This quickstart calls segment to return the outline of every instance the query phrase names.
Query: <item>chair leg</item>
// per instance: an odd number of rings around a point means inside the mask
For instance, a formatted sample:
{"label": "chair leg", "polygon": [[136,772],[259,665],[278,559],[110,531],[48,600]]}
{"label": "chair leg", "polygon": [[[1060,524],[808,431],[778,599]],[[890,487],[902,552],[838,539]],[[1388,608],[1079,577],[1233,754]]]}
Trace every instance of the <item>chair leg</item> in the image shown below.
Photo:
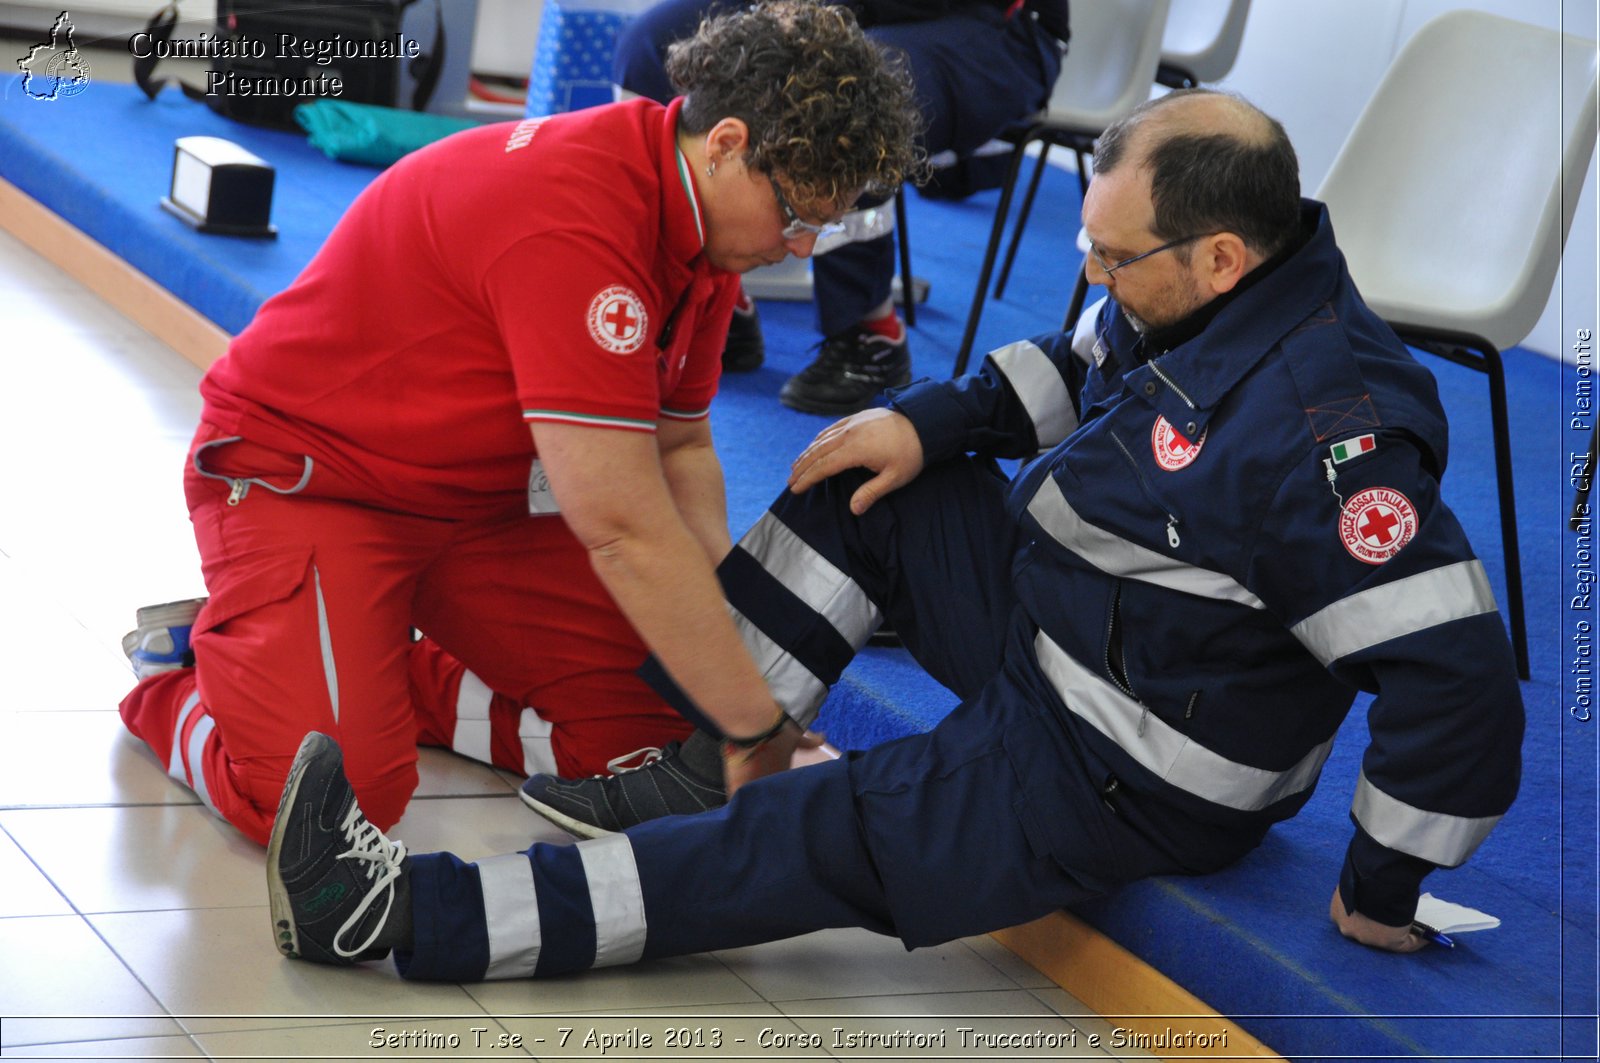
{"label": "chair leg", "polygon": [[998,299],[1002,298],[1017,251],[1020,240],[1031,213],[1031,209],[1046,166],[1046,157],[1051,146],[1048,141],[1043,141],[1037,162],[1029,183],[995,287],[994,297]]}
{"label": "chair leg", "polygon": [[1062,331],[1070,334],[1075,329],[1077,322],[1083,311],[1089,285],[1084,267],[1080,267],[1074,289],[1066,316],[1063,321]]}
{"label": "chair leg", "polygon": [[1515,506],[1505,379],[1502,359],[1499,351],[1486,343],[1481,346],[1489,379],[1493,439],[1508,600],[1507,604],[1511,638],[1519,677],[1528,679],[1530,674]]}
{"label": "chair leg", "polygon": [[909,238],[905,201],[906,190],[903,186],[897,192],[895,198],[895,225],[897,237],[902,297],[906,324],[912,326],[916,324],[915,291],[910,261]]}
{"label": "chair leg", "polygon": [[953,377],[965,374],[987,293],[989,280],[999,251],[999,247],[1019,172],[1025,146],[1039,135],[1039,126],[1030,129],[1019,142],[1010,164],[996,211],[961,343],[955,361]]}

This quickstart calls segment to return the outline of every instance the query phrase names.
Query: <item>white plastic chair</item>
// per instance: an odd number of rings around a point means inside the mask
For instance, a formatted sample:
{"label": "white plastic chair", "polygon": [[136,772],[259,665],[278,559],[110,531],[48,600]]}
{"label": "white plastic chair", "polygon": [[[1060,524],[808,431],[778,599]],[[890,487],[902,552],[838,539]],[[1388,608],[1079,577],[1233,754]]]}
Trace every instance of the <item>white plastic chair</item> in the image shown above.
{"label": "white plastic chair", "polygon": [[1341,247],[1364,299],[1410,345],[1488,374],[1511,634],[1520,674],[1529,676],[1502,351],[1526,339],[1548,301],[1596,140],[1597,42],[1479,12],[1460,10],[1441,15],[1422,26],[1396,57],[1361,114],[1316,196],[1326,203]]}
{"label": "white plastic chair", "polygon": [[1193,87],[1222,80],[1231,70],[1237,58],[1250,6],[1250,0],[1181,0],[1173,6],[1165,29],[1157,78],[1160,84],[1175,88]]}
{"label": "white plastic chair", "polygon": [[1003,293],[1004,281],[1031,208],[1050,147],[1067,146],[1077,154],[1080,190],[1087,190],[1087,156],[1100,132],[1149,98],[1155,80],[1170,0],[1096,0],[1072,6],[1072,39],[1046,111],[1014,139],[1016,146],[1001,195],[955,367],[956,376],[964,372],[972,346],[1027,145],[1039,141],[1041,153],[1024,199],[996,297]]}

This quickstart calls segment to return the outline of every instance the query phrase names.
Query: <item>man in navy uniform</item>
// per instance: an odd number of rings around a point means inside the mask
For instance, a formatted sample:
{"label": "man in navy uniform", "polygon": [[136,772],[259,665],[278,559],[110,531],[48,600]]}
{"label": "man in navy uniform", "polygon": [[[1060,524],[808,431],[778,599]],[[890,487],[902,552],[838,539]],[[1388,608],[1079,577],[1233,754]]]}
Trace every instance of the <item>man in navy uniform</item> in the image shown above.
{"label": "man in navy uniform", "polygon": [[[1110,291],[1075,331],[1001,347],[969,378],[916,384],[823,432],[796,462],[788,490],[720,566],[736,622],[784,711],[765,733],[723,736],[735,800],[704,814],[653,818],[616,833],[466,865],[449,854],[409,855],[366,822],[344,781],[332,740],[309,735],[290,775],[269,853],[270,898],[282,951],[341,964],[394,953],[405,977],[454,980],[549,975],[605,964],[745,945],[835,926],[871,927],[915,947],[1015,924],[1151,874],[1208,872],[1238,859],[1306,802],[1356,693],[1374,691],[1345,864],[1329,884],[1332,920],[1349,939],[1403,953],[1426,943],[1410,926],[1424,875],[1465,861],[1510,805],[1518,787],[1523,714],[1511,651],[1481,565],[1439,492],[1447,430],[1432,380],[1355,292],[1323,205],[1299,199],[1296,157],[1280,125],[1237,97],[1195,89],[1150,102],[1103,136],[1084,213],[1090,279]],[[749,779],[786,758],[838,673],[879,623],[893,624],[915,657],[963,700],[934,730],[826,764]],[[1010,481],[988,459],[1037,455]]]}

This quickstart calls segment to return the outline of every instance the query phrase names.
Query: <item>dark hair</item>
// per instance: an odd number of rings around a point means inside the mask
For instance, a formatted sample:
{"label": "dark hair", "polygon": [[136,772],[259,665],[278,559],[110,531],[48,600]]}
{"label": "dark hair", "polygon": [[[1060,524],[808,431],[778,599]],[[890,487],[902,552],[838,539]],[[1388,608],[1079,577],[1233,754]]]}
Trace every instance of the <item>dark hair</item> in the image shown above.
{"label": "dark hair", "polygon": [[1156,124],[1137,164],[1150,171],[1155,235],[1168,240],[1199,233],[1230,231],[1240,236],[1252,251],[1269,258],[1298,234],[1300,193],[1297,155],[1281,124],[1238,96],[1207,89],[1180,90],[1147,102],[1106,130],[1099,138],[1094,155],[1094,172],[1110,172],[1122,163],[1135,131],[1169,103],[1188,96],[1212,95],[1234,100],[1258,121],[1259,135],[1243,135],[1238,131],[1187,131],[1176,125]]}
{"label": "dark hair", "polygon": [[865,37],[848,8],[805,0],[774,0],[704,20],[694,36],[671,45],[665,68],[676,90],[686,97],[679,122],[688,133],[704,133],[725,117],[739,118],[750,130],[750,145],[743,160],[749,168],[785,177],[800,203],[841,203],[861,192],[889,194],[921,167],[916,141],[922,123],[904,61]]}

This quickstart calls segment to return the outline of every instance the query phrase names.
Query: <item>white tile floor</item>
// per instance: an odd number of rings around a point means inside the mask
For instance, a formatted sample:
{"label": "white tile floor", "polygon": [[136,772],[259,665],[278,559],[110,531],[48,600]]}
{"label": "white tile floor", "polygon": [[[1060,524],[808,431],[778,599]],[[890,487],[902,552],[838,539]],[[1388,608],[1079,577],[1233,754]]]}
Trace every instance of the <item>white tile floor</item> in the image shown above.
{"label": "white tile floor", "polygon": [[[600,1058],[579,1043],[589,1028],[621,1037],[633,1026],[657,1031],[651,1049],[613,1048],[607,1058],[698,1055],[663,1043],[665,1027],[722,1028],[724,1044],[704,1058],[904,1058],[952,1054],[960,1025],[1056,1032],[1105,1030],[1107,1025],[986,937],[907,954],[896,942],[863,932],[830,931],[787,942],[554,980],[461,986],[404,983],[385,962],[351,972],[286,961],[272,948],[260,849],[211,816],[121,726],[114,707],[132,682],[118,645],[137,605],[202,593],[178,474],[198,411],[198,370],[114,312],[12,237],[0,232],[0,668],[0,1045],[3,1057],[358,1058],[373,1056]],[[417,799],[394,833],[419,851],[448,847],[469,859],[519,849],[554,830],[524,810],[514,795],[515,781],[449,754],[429,750]],[[830,1045],[832,1028],[948,1032],[950,1051],[856,1053],[805,1047],[808,1034]],[[460,1037],[460,1050],[372,1047],[375,1027]],[[794,1038],[795,1051],[761,1050],[753,1040],[763,1028]],[[554,1041],[561,1024],[578,1030],[565,1050]],[[484,1049],[474,1051],[471,1028],[486,1027]],[[1076,1056],[1107,1059],[1080,1039]],[[524,1048],[489,1051],[501,1036]],[[659,1017],[643,1023],[625,1017],[646,1010]]]}

